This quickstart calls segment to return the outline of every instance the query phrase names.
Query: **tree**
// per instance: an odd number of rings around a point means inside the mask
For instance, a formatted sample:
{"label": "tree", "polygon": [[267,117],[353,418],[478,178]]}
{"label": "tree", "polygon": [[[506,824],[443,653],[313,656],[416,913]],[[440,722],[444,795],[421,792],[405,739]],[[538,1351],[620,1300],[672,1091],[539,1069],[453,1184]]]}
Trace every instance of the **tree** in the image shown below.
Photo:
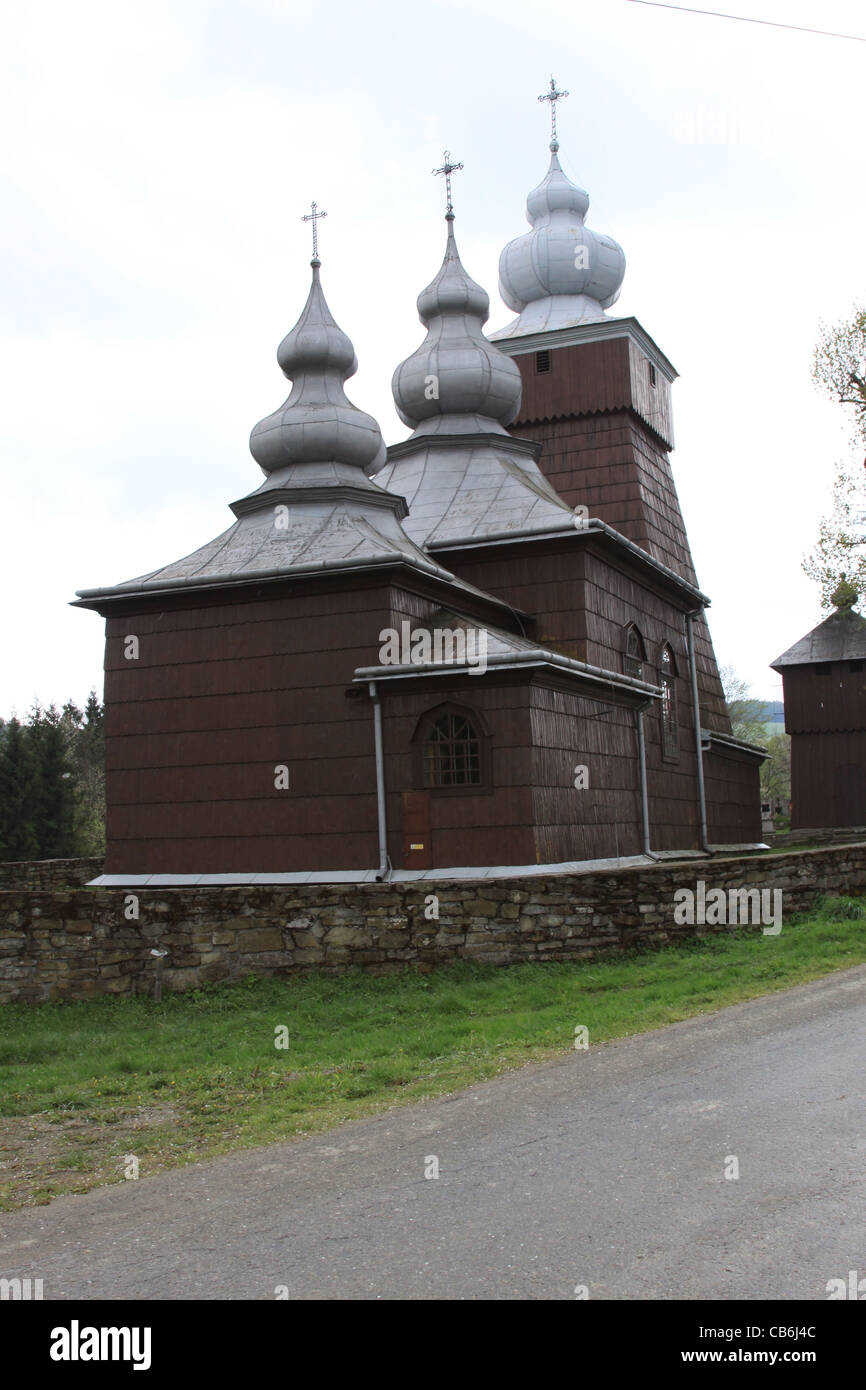
{"label": "tree", "polygon": [[77,819],[78,853],[91,857],[105,852],[105,827],[104,710],[92,689],[83,712],[70,702],[63,706],[63,715],[70,732],[70,751],[79,798],[79,809]]}
{"label": "tree", "polygon": [[790,801],[791,757],[791,740],[789,734],[781,733],[770,738],[766,744],[769,755],[767,762],[762,766],[761,779],[762,799],[767,800],[780,799],[785,802]]}
{"label": "tree", "polygon": [[859,460],[859,447],[866,443],[866,309],[856,304],[851,317],[831,326],[822,323],[812,362],[812,378],[819,390],[848,411],[853,425],[853,443],[858,453],[858,460],[838,463],[833,486],[831,512],[820,521],[818,540],[814,549],[802,562],[804,571],[821,588],[821,607],[827,611],[831,606],[831,595],[845,575],[863,592],[866,587],[866,474]]}
{"label": "tree", "polygon": [[15,717],[5,724],[0,719],[0,859],[63,858],[102,854],[105,847],[104,818],[104,756],[103,707],[92,690],[83,712],[71,700],[59,711],[52,705],[46,710],[36,701],[23,724]]}
{"label": "tree", "polygon": [[866,444],[866,309],[856,303],[851,318],[830,326],[822,322],[819,326],[820,336],[813,353],[812,368],[813,381],[825,395],[847,408],[853,419],[856,440]]}
{"label": "tree", "polygon": [[766,703],[751,696],[749,684],[738,676],[732,666],[724,666],[720,673],[734,737],[767,748],[768,756],[760,770],[761,798],[766,802],[778,797],[785,801],[790,800],[790,736],[784,732],[766,737],[767,714]]}
{"label": "tree", "polygon": [[77,816],[79,808],[79,797],[72,766],[68,720],[65,727],[63,718],[53,705],[43,711],[37,702],[31,712],[28,729],[35,765],[34,823],[38,842],[38,852],[41,858],[58,858],[75,857],[78,853]]}
{"label": "tree", "polygon": [[38,840],[34,823],[34,799],[35,769],[27,732],[16,717],[2,727],[0,742],[0,860],[13,861],[32,859],[38,852]]}
{"label": "tree", "polygon": [[720,672],[723,689],[734,736],[747,742],[763,746],[766,720],[763,702],[752,697],[748,683],[738,676],[732,666],[724,666]]}
{"label": "tree", "polygon": [[862,594],[866,589],[866,466],[849,463],[838,463],[833,488],[832,510],[820,521],[818,542],[810,555],[804,558],[802,567],[807,576],[821,587],[821,607],[828,611],[832,605],[832,596],[841,581],[848,578]]}

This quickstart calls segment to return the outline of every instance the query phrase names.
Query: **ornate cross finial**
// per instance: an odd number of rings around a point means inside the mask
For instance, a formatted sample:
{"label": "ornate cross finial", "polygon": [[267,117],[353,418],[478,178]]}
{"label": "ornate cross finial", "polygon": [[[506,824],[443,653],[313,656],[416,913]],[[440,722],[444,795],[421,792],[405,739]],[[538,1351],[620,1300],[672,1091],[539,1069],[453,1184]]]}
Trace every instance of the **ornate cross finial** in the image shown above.
{"label": "ornate cross finial", "polygon": [[453,219],[454,215],[451,194],[451,174],[456,171],[464,169],[462,163],[452,162],[450,153],[447,149],[444,153],[444,165],[432,171],[434,175],[444,175],[446,182],[446,197],[447,201],[446,218]]}
{"label": "ornate cross finial", "polygon": [[326,211],[319,211],[317,202],[313,201],[311,205],[311,212],[302,216],[301,220],[308,222],[312,221],[313,253],[313,263],[319,263],[318,250],[317,227],[317,220],[325,217],[328,215]]}
{"label": "ornate cross finial", "polygon": [[554,79],[551,75],[550,86],[550,91],[537,97],[540,102],[550,102],[551,126],[551,139],[550,148],[554,153],[559,149],[556,126],[556,103],[560,100],[569,96],[569,91],[558,91]]}

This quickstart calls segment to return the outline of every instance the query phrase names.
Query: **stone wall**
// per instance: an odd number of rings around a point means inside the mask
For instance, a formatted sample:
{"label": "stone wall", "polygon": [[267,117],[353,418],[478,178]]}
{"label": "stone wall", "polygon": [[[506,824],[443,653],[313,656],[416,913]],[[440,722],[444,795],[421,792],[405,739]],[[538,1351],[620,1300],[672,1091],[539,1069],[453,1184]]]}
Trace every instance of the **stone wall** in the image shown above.
{"label": "stone wall", "polygon": [[49,890],[82,887],[104,872],[104,857],[0,862],[0,888],[16,888]]}
{"label": "stone wall", "polygon": [[[601,952],[642,945],[652,947],[721,928],[674,924],[674,892],[703,880],[707,888],[781,888],[784,915],[807,908],[823,893],[866,893],[866,842],[853,846],[780,855],[692,861],[586,874],[420,884],[316,885],[125,890],[96,888],[47,891],[0,890],[0,1002],[83,998],[107,994],[153,993],[159,971],[164,989],[181,990],[207,982],[316,970],[339,972],[355,965],[378,973],[415,966],[423,970],[458,959],[501,963],[587,959]],[[434,890],[438,901],[438,919],[426,917]]]}
{"label": "stone wall", "polygon": [[807,843],[818,845],[841,845],[866,840],[866,827],[839,827],[835,828],[806,829],[786,832],[772,833],[765,836],[766,842],[775,848],[800,845]]}

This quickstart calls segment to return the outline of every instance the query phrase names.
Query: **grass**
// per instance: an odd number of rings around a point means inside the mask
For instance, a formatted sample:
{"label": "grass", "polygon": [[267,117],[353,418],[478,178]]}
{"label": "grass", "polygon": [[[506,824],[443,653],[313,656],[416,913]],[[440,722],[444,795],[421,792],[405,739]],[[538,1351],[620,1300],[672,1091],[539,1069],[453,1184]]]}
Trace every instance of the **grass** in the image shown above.
{"label": "grass", "polygon": [[[577,1024],[588,1027],[590,1044],[650,1030],[866,961],[866,906],[852,899],[833,899],[769,937],[756,930],[723,932],[654,952],[622,954],[590,962],[499,967],[458,963],[431,973],[318,975],[213,986],[161,999],[117,998],[38,1005],[6,1005],[0,1012],[0,1211],[51,1200],[54,1195],[123,1180],[129,1154],[137,1156],[142,1177],[205,1157],[326,1129],[345,1120],[465,1087],[508,1069],[570,1052]],[[288,1048],[275,1047],[280,1027],[288,1030]]]}

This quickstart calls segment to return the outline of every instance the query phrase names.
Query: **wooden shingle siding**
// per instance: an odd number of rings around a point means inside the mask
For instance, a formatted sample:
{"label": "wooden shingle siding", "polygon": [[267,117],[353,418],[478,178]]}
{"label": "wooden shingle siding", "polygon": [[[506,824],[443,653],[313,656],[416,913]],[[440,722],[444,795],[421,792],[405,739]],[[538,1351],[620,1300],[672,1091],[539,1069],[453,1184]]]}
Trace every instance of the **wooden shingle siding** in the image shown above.
{"label": "wooden shingle siding", "polygon": [[[589,535],[435,553],[437,562],[514,610],[402,568],[130,599],[106,610],[106,768],[108,811],[107,873],[277,872],[375,868],[379,863],[373,713],[366,687],[350,688],[355,668],[377,667],[382,629],[437,625],[441,608],[522,635],[567,656],[622,674],[626,627],[637,624],[645,647],[644,678],[657,685],[662,644],[675,652],[679,753],[665,759],[657,704],[644,714],[652,848],[687,849],[698,847],[697,766],[685,626],[686,595],[608,541]],[[377,684],[382,705],[389,856],[394,867],[453,867],[564,861],[640,853],[642,840],[635,718],[627,699],[610,690],[593,699],[553,675],[525,669]],[[583,506],[694,585],[696,580],[667,451],[673,442],[669,383],[660,371],[653,387],[647,361],[632,339],[622,337],[551,350],[551,371],[536,374],[534,353],[516,357],[524,382],[523,407],[511,433],[542,443],[539,466],[568,504]],[[419,785],[418,722],[442,703],[476,716],[485,729],[485,782],[457,790]],[[759,813],[756,769],[719,756],[708,771],[708,812],[714,838],[747,842]],[[702,724],[719,733],[731,732],[709,632],[703,615],[694,622]],[[575,765],[589,768],[590,787],[573,786]],[[274,788],[274,768],[289,768],[289,789]],[[138,660],[125,659],[124,638],[138,637]]]}
{"label": "wooden shingle siding", "polygon": [[[520,416],[509,432],[542,443],[539,467],[569,505],[580,505],[695,585],[697,581],[668,453],[673,443],[670,386],[659,372],[655,388],[650,386],[646,360],[633,341],[624,338],[552,349],[550,373],[539,377],[532,369],[531,355],[515,355],[522,374],[524,393]],[[721,734],[731,730],[707,621],[702,614],[693,624],[703,726]]]}
{"label": "wooden shingle siding", "polygon": [[791,830],[811,828],[866,825],[866,730],[853,732],[792,733]]}
{"label": "wooden shingle siding", "polygon": [[708,837],[711,844],[739,843],[756,844],[762,841],[762,829],[759,799],[754,795],[758,773],[753,766],[723,751],[716,745],[704,758],[705,780],[707,804]]}
{"label": "wooden shingle siding", "polygon": [[858,732],[866,728],[866,669],[852,671],[848,661],[831,662],[829,671],[821,672],[817,664],[786,667],[783,671],[785,719],[786,731],[792,734],[827,732]]}
{"label": "wooden shingle siding", "polygon": [[[106,654],[106,765],[109,847],[106,872],[205,872],[373,867],[377,862],[375,767],[370,705],[344,696],[354,668],[377,661],[379,631],[390,624],[390,588],[380,584],[359,583],[351,589],[289,592],[276,596],[239,595],[233,603],[215,594],[184,608],[177,603],[108,619]],[[123,638],[132,633],[139,637],[139,660],[125,660]],[[275,789],[275,768],[284,763],[289,769],[289,789]]]}
{"label": "wooden shingle siding", "polygon": [[550,372],[541,374],[535,371],[535,353],[513,356],[521,369],[523,392],[520,414],[513,427],[513,433],[526,437],[526,427],[536,423],[560,419],[567,415],[596,415],[630,409],[669,449],[674,444],[669,383],[658,372],[655,387],[651,386],[648,361],[635,343],[626,337],[555,348],[550,353]]}
{"label": "wooden shingle siding", "polygon": [[[540,862],[556,862],[638,854],[641,850],[640,806],[637,776],[637,741],[633,714],[629,710],[535,685],[531,712],[534,749],[533,809]],[[575,788],[575,767],[587,768],[588,786]]]}
{"label": "wooden shingle siding", "polygon": [[411,743],[420,719],[445,701],[480,715],[491,736],[491,790],[451,792],[439,789],[428,792],[433,867],[535,862],[532,833],[531,763],[528,685],[512,677],[493,686],[486,678],[467,677],[430,680],[410,687],[382,682],[384,735],[389,824],[389,849],[394,867],[406,867],[399,827],[400,793],[405,788],[422,791],[415,781]]}

